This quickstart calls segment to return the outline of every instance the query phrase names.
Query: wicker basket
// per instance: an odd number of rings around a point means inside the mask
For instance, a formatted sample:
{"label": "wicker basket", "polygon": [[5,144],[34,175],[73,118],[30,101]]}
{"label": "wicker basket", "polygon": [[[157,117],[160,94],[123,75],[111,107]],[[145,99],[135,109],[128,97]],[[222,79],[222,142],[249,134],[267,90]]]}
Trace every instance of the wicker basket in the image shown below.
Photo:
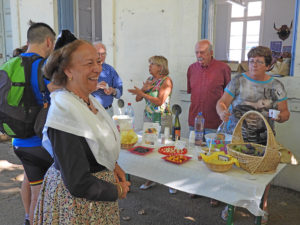
{"label": "wicker basket", "polygon": [[121,148],[124,149],[129,149],[133,147],[136,143],[132,143],[134,144],[121,144]]}
{"label": "wicker basket", "polygon": [[217,164],[206,162],[205,161],[206,166],[211,170],[215,172],[226,172],[231,169],[233,164],[235,163],[233,162],[230,164]]}
{"label": "wicker basket", "polygon": [[[238,122],[235,128],[232,136],[232,140],[231,144],[228,144],[227,147],[228,154],[229,154],[238,159],[240,166],[248,172],[252,174],[257,173],[270,173],[275,172],[280,160],[279,146],[275,138],[272,130],[269,124],[262,114],[256,111],[249,111],[243,115]],[[257,144],[252,143],[250,144],[254,146],[260,148],[265,148],[264,156],[255,156],[246,154],[236,151],[231,147],[234,145],[244,145],[249,144],[244,142],[242,135],[242,125],[245,118],[250,114],[256,114],[260,116],[263,120],[267,128],[267,145],[265,146]]]}

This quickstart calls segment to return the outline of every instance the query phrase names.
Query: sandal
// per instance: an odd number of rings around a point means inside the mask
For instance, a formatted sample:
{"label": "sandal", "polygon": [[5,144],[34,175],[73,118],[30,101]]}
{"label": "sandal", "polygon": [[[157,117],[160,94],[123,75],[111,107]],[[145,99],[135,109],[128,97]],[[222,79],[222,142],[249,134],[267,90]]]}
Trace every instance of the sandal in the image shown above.
{"label": "sandal", "polygon": [[154,182],[149,182],[151,183],[147,182],[146,183],[141,185],[140,188],[142,190],[146,190],[156,185],[156,183]]}
{"label": "sandal", "polygon": [[217,207],[218,206],[220,202],[214,199],[211,199],[210,202],[210,206],[213,207]]}

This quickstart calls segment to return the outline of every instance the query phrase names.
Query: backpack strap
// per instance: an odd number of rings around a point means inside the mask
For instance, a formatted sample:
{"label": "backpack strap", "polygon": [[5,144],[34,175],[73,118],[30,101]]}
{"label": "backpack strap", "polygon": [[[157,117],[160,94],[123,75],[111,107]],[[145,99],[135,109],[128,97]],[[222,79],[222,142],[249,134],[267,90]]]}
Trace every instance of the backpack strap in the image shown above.
{"label": "backpack strap", "polygon": [[48,102],[46,98],[46,86],[44,82],[44,77],[43,73],[42,68],[46,60],[44,57],[39,63],[38,68],[37,77],[38,75],[38,83],[39,89],[43,97],[43,103],[47,103]]}
{"label": "backpack strap", "polygon": [[33,100],[35,104],[37,104],[35,98],[33,91],[31,87],[31,78],[32,66],[33,62],[42,57],[37,55],[34,55],[30,57],[20,56],[22,60],[22,64],[24,68],[25,80],[24,93],[22,97],[21,101],[24,105],[25,111],[28,112],[30,106],[32,106],[33,102],[32,104]]}

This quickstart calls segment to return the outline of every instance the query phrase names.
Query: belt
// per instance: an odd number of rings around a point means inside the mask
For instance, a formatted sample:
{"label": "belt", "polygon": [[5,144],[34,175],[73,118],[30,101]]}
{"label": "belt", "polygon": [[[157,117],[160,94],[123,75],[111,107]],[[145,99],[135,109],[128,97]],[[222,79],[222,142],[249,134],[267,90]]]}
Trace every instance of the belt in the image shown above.
{"label": "belt", "polygon": [[112,104],[106,107],[104,107],[106,110],[112,107]]}

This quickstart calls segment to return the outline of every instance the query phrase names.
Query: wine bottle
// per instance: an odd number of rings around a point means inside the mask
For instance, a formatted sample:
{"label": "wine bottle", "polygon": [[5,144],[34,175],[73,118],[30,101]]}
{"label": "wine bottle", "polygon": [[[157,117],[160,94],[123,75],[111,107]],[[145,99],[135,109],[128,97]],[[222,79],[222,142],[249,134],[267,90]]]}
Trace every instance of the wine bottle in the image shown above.
{"label": "wine bottle", "polygon": [[172,132],[172,139],[173,141],[180,140],[181,131],[181,127],[178,114],[176,112],[176,114],[173,127]]}

